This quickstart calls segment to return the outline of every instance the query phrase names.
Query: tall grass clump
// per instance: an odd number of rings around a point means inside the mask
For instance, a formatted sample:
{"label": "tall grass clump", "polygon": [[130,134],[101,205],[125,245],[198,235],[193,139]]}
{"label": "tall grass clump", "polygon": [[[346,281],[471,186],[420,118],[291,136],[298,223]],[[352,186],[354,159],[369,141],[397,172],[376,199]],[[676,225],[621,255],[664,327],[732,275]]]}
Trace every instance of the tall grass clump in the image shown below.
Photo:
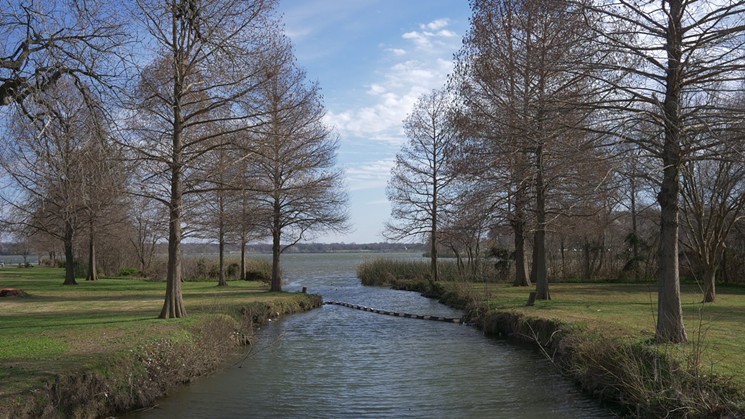
{"label": "tall grass clump", "polygon": [[[363,285],[374,286],[399,286],[403,283],[410,283],[429,282],[432,278],[429,261],[396,260],[390,259],[376,259],[362,262],[357,269],[357,276],[361,281]],[[495,282],[497,275],[493,265],[483,262],[469,266],[462,266],[453,261],[447,260],[438,263],[438,280],[449,282],[463,282],[467,281],[478,282]]]}
{"label": "tall grass clump", "polygon": [[[217,257],[203,258],[205,257],[189,258],[188,257],[183,260],[182,268],[183,272],[183,276],[186,281],[216,281],[219,276],[219,263]],[[246,259],[246,279],[254,281],[268,281],[271,277],[271,263],[263,259]],[[237,258],[226,258],[225,263],[225,272],[228,280],[237,280],[240,276],[240,260]],[[157,278],[161,279],[165,277],[165,264],[156,271]]]}

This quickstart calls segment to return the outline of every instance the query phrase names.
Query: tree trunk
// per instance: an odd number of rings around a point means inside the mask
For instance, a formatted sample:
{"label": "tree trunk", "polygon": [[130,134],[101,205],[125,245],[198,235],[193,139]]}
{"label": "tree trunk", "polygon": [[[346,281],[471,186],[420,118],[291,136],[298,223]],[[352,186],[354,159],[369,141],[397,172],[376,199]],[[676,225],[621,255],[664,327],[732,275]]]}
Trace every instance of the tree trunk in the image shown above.
{"label": "tree trunk", "polygon": [[710,264],[706,264],[704,268],[704,296],[703,303],[710,303],[715,302],[716,294],[716,275],[717,269],[715,265]]}
{"label": "tree trunk", "polygon": [[560,245],[561,269],[559,274],[559,278],[565,279],[566,277],[566,251],[565,238],[562,234],[560,241]]}
{"label": "tree trunk", "polygon": [[225,250],[225,244],[224,233],[222,225],[220,229],[219,248],[219,273],[218,286],[227,286],[228,284],[226,276],[225,261],[225,256],[224,258]]}
{"label": "tree trunk", "polygon": [[430,282],[435,282],[438,280],[438,276],[437,245],[435,237],[436,232],[436,228],[437,227],[433,226],[433,232],[430,243],[430,262],[431,278]]}
{"label": "tree trunk", "polygon": [[278,231],[273,234],[272,257],[272,273],[271,286],[270,291],[278,292],[282,291],[281,279],[280,274],[280,259],[281,255],[280,240],[280,235]]}
{"label": "tree trunk", "polygon": [[437,240],[438,228],[438,191],[438,176],[439,174],[437,170],[437,147],[435,146],[433,151],[432,160],[434,169],[432,179],[432,210],[431,217],[432,223],[431,228],[430,265],[431,275],[430,282],[438,282]]}
{"label": "tree trunk", "polygon": [[246,269],[246,255],[247,241],[244,234],[241,238],[241,247],[240,245],[241,250],[240,273],[240,280],[244,281],[247,280]]}
{"label": "tree trunk", "polygon": [[282,292],[282,287],[280,273],[281,242],[280,216],[281,217],[279,202],[276,198],[274,206],[274,217],[272,233],[273,233],[272,254],[272,274],[270,291],[278,292]]}
{"label": "tree trunk", "polygon": [[65,279],[62,285],[77,285],[75,278],[74,242],[74,228],[71,222],[66,222],[65,225],[64,246],[65,254]]}
{"label": "tree trunk", "polygon": [[[183,64],[182,52],[177,47],[174,51],[174,72],[176,76],[174,80],[173,91],[175,102],[173,108],[172,159],[170,171],[171,177],[169,209],[169,228],[167,274],[166,294],[163,307],[159,317],[164,319],[173,318],[181,318],[187,315],[183,302],[182,288],[181,241],[182,236],[181,221],[181,216],[183,201],[183,187],[182,178],[183,172],[182,129],[183,119],[181,113],[181,99],[184,74],[181,68]],[[177,40],[178,22],[174,12],[172,23],[173,38]]]}
{"label": "tree trunk", "polygon": [[681,78],[682,62],[682,19],[683,13],[682,0],[669,0],[668,39],[667,48],[668,60],[666,92],[664,105],[665,121],[664,143],[662,152],[663,176],[658,199],[661,211],[660,220],[659,272],[658,315],[655,339],[660,342],[681,343],[687,342],[687,336],[684,328],[680,292],[678,247],[679,239],[678,225],[679,221],[680,172],[681,160],[680,137],[680,106],[682,98],[682,82]]}
{"label": "tree trunk", "polygon": [[528,275],[528,263],[525,250],[526,243],[525,200],[525,193],[520,185],[515,191],[514,218],[512,225],[514,234],[515,256],[515,278],[512,286],[530,286],[532,285]]}
{"label": "tree trunk", "polygon": [[547,275],[545,240],[546,222],[545,201],[545,188],[543,176],[543,154],[542,146],[538,146],[536,152],[536,173],[535,177],[536,209],[536,229],[534,234],[533,265],[531,273],[531,278],[536,284],[536,299],[541,300],[551,300]]}
{"label": "tree trunk", "polygon": [[679,215],[678,200],[678,171],[674,164],[665,163],[662,186],[659,195],[659,201],[661,209],[661,225],[659,253],[658,315],[656,333],[656,340],[663,342],[682,343],[687,341],[687,337],[683,323],[682,310],[680,295],[678,245],[678,219]]}
{"label": "tree trunk", "polygon": [[218,286],[227,286],[228,284],[226,276],[224,252],[225,254],[225,225],[224,216],[225,218],[224,201],[221,193],[218,197],[219,215],[218,237],[219,245],[219,273]]}
{"label": "tree trunk", "polygon": [[630,205],[632,228],[632,238],[631,242],[632,248],[632,267],[634,271],[634,279],[639,282],[641,270],[639,254],[639,242],[637,214],[636,195],[637,191],[635,173],[631,175],[630,184],[630,194],[631,200]]}
{"label": "tree trunk", "polygon": [[172,196],[170,205],[169,228],[167,275],[166,294],[164,304],[161,313],[159,317],[164,319],[171,318],[180,318],[186,316],[186,311],[183,303],[182,290],[182,274],[180,241],[182,236],[180,219],[182,198],[181,194],[180,173],[173,173],[172,185]]}
{"label": "tree trunk", "polygon": [[89,255],[88,272],[86,280],[94,281],[98,280],[96,258],[96,250],[94,236],[93,221],[90,222],[89,243]]}

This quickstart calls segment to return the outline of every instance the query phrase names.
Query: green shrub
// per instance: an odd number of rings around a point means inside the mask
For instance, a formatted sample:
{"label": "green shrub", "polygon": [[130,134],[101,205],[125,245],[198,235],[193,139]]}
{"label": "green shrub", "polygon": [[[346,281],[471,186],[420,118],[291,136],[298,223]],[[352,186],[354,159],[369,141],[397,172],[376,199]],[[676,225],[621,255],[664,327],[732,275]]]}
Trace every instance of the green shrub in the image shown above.
{"label": "green shrub", "polygon": [[122,268],[119,273],[119,276],[126,277],[140,277],[145,276],[138,269],[134,268]]}

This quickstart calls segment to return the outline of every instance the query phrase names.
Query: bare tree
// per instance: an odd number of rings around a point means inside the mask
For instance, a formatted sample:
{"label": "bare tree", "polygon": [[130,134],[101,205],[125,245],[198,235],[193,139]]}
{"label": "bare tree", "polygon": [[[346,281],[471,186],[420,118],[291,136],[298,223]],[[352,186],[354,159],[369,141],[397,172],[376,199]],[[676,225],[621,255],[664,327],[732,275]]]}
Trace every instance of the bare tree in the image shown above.
{"label": "bare tree", "polygon": [[250,241],[264,238],[270,235],[265,222],[262,226],[262,221],[267,219],[272,215],[261,204],[258,199],[259,195],[255,177],[252,172],[250,159],[244,154],[243,158],[237,159],[236,167],[237,175],[235,179],[237,190],[228,195],[227,212],[229,214],[228,235],[240,243],[240,280],[247,280],[246,264],[247,245]]}
{"label": "bare tree", "polygon": [[[81,88],[74,86],[75,81],[69,78],[63,78],[39,95],[34,105],[27,108],[25,112],[18,112],[11,126],[12,137],[6,139],[0,161],[3,169],[13,182],[12,191],[2,198],[13,207],[18,218],[14,221],[25,227],[29,234],[38,230],[64,241],[66,264],[65,285],[76,285],[74,265],[74,242],[86,210],[92,207],[93,199],[86,202],[84,191],[95,190],[98,179],[91,176],[90,169],[98,164],[93,160],[99,157],[89,151],[108,138],[102,116],[95,107],[91,107],[90,96],[80,93]],[[13,191],[17,191],[21,196],[16,196]]]}
{"label": "bare tree", "polygon": [[[597,51],[592,48],[585,23],[571,2],[560,0],[522,1],[478,0],[472,2],[473,15],[471,29],[457,58],[456,71],[450,85],[457,91],[468,138],[481,138],[496,155],[481,159],[489,164],[498,161],[502,169],[497,172],[503,180],[503,189],[510,192],[511,219],[515,232],[518,257],[523,252],[521,240],[525,227],[525,212],[532,211],[534,222],[531,278],[536,284],[536,299],[550,299],[546,258],[546,235],[550,212],[551,189],[580,154],[592,146],[592,139],[582,134],[582,129],[588,122],[593,111],[577,106],[595,93],[593,69],[583,69],[578,63],[599,59]],[[524,264],[518,263],[518,273]]]}
{"label": "bare tree", "polygon": [[[202,173],[198,177],[204,180],[205,186],[210,190],[197,197],[197,202],[193,205],[194,211],[189,218],[189,223],[195,231],[195,235],[207,239],[217,239],[218,245],[218,286],[228,286],[225,263],[225,248],[229,225],[229,215],[228,207],[230,194],[236,192],[229,189],[241,186],[236,184],[238,173],[241,161],[227,146],[229,142],[227,136],[219,136],[214,149],[204,155],[200,167]],[[212,129],[220,130],[219,126]]]}
{"label": "bare tree", "polygon": [[80,194],[83,211],[81,218],[83,226],[87,228],[88,236],[88,269],[87,280],[98,280],[98,275],[96,242],[101,230],[105,231],[108,227],[121,224],[126,218],[126,211],[123,211],[128,171],[124,164],[124,157],[121,149],[104,133],[104,138],[99,138],[84,145],[81,151],[84,157],[84,164],[81,170],[84,180]]}
{"label": "bare tree", "polygon": [[395,165],[392,170],[387,189],[387,195],[391,205],[392,221],[387,223],[384,235],[388,238],[398,240],[409,237],[424,237],[429,239],[431,281],[438,281],[437,257],[438,229],[443,222],[439,220],[447,210],[449,202],[449,189],[456,176],[448,169],[447,162],[455,141],[455,130],[450,120],[449,110],[451,102],[447,92],[435,90],[420,97],[412,111],[404,121],[404,130],[408,140],[396,157]]}
{"label": "bare tree", "polygon": [[128,197],[130,201],[128,207],[130,208],[129,223],[131,230],[128,235],[127,239],[134,251],[139,265],[139,270],[142,275],[148,275],[151,271],[152,264],[157,244],[165,239],[168,233],[167,216],[165,209],[154,200],[149,198],[133,194]]}
{"label": "bare tree", "polygon": [[284,251],[315,232],[328,231],[343,231],[346,227],[346,208],[347,197],[341,182],[341,172],[334,167],[337,142],[332,132],[323,122],[325,111],[321,103],[320,91],[317,85],[306,81],[305,72],[295,66],[291,48],[279,48],[282,54],[269,56],[273,66],[267,67],[272,77],[260,90],[259,103],[263,104],[265,111],[260,124],[256,122],[257,128],[247,131],[248,146],[246,152],[251,154],[251,166],[248,170],[253,173],[259,206],[271,215],[261,224],[272,234],[272,251],[273,257],[271,291],[281,291],[280,258]]}
{"label": "bare tree", "polygon": [[[658,2],[628,1],[607,1],[584,4],[586,20],[595,26],[595,38],[611,54],[621,51],[625,56],[616,60],[590,64],[604,66],[609,76],[604,78],[613,94],[597,105],[608,111],[601,130],[611,131],[642,148],[659,160],[662,175],[658,197],[660,208],[659,283],[656,340],[663,342],[687,342],[687,336],[683,322],[680,297],[678,233],[681,167],[691,154],[702,152],[722,140],[718,135],[703,137],[691,134],[691,130],[700,130],[703,125],[713,133],[720,131],[722,109],[712,97],[730,95],[740,88],[738,81],[743,79],[745,64],[743,44],[745,40],[745,2],[728,0],[719,2],[680,0],[666,0]],[[649,124],[656,126],[655,135],[639,137],[631,134]],[[619,78],[619,72],[626,77]]]}
{"label": "bare tree", "polygon": [[[142,180],[143,188],[141,194],[150,196],[166,205],[169,212],[168,260],[166,296],[160,318],[182,317],[186,315],[181,288],[181,246],[185,197],[212,189],[194,175],[204,154],[218,147],[218,137],[231,134],[243,128],[243,122],[257,114],[251,105],[255,89],[267,80],[266,73],[257,59],[271,43],[266,41],[276,36],[277,30],[272,13],[275,1],[271,0],[225,0],[213,1],[175,0],[137,0],[139,14],[150,36],[160,49],[160,57],[144,70],[139,86],[135,118],[131,126],[138,127],[137,134],[130,144],[139,154],[148,173]],[[218,124],[227,129],[215,131],[210,125]]]}
{"label": "bare tree", "polygon": [[692,160],[682,166],[682,209],[685,237],[683,244],[694,252],[703,271],[704,295],[703,302],[714,302],[716,295],[715,286],[718,272],[726,246],[726,239],[734,225],[742,219],[745,206],[745,168],[741,162],[722,160],[714,160],[698,161]]}

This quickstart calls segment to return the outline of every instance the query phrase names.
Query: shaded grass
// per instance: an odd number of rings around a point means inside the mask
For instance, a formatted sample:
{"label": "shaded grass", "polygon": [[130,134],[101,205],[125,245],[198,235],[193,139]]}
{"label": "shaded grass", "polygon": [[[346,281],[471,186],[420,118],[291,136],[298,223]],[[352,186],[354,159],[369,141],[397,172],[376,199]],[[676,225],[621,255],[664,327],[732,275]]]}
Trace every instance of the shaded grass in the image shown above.
{"label": "shaded grass", "polygon": [[0,298],[0,397],[16,395],[26,390],[44,385],[53,377],[104,363],[113,356],[161,338],[176,336],[214,316],[225,313],[239,319],[243,308],[253,305],[262,308],[271,303],[275,305],[292,304],[305,297],[301,295],[267,292],[265,284],[257,282],[231,281],[229,287],[218,287],[212,282],[184,282],[184,299],[189,316],[183,319],[157,320],[164,299],[165,283],[132,279],[108,278],[93,282],[82,281],[76,286],[63,286],[64,270],[53,268],[36,268],[28,269],[7,267],[0,270],[0,288],[20,288],[30,296]]}

